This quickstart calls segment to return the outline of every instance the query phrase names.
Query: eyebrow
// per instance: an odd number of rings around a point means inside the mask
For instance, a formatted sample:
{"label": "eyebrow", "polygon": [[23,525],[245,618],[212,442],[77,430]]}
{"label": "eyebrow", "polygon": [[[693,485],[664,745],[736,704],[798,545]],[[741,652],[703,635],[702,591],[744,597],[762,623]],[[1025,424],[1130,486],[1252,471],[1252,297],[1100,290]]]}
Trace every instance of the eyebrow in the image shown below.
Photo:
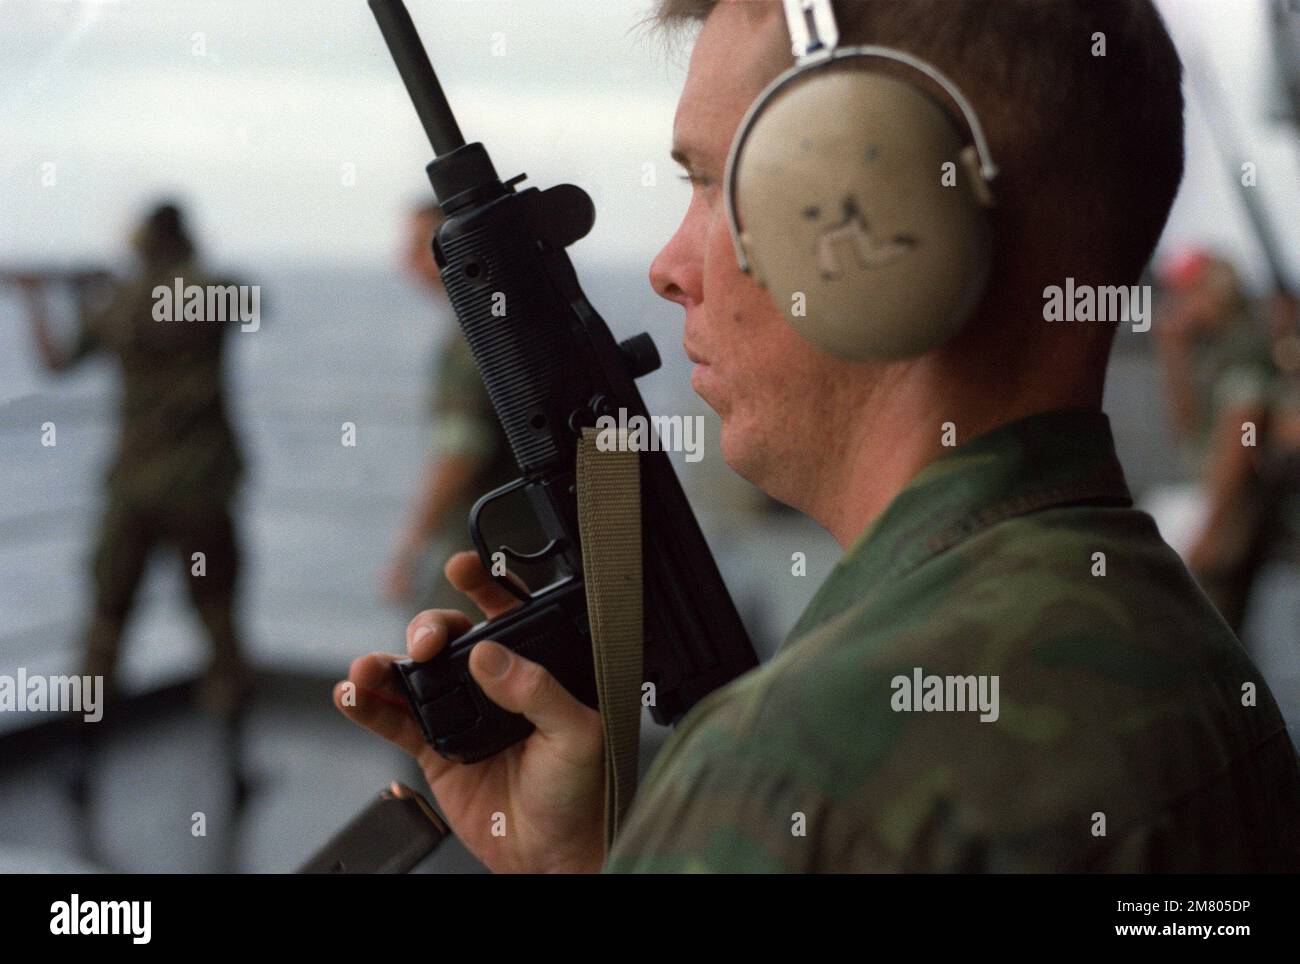
{"label": "eyebrow", "polygon": [[670,152],[671,159],[677,163],[689,173],[694,174],[700,172],[708,173],[714,170],[715,165],[699,147],[688,142],[675,142]]}

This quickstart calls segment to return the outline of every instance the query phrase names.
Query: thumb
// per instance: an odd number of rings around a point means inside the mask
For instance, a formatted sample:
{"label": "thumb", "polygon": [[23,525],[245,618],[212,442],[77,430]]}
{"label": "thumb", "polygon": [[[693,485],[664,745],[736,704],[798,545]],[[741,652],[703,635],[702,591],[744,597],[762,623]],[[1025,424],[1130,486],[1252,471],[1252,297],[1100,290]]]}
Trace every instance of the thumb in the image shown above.
{"label": "thumb", "polygon": [[473,648],[469,662],[471,673],[489,699],[508,711],[523,714],[544,736],[589,739],[593,732],[600,735],[599,714],[571,695],[545,667],[525,658],[494,642],[482,641]]}

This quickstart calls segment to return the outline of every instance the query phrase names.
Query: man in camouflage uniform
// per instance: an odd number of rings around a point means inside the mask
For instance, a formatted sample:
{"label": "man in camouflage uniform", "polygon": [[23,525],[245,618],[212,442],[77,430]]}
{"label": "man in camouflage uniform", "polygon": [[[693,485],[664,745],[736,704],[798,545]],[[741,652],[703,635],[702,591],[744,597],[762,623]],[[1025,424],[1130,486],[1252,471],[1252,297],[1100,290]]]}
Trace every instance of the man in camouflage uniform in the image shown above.
{"label": "man in camouflage uniform", "polygon": [[[396,550],[382,577],[384,597],[395,603],[407,603],[414,595],[420,608],[464,608],[467,597],[453,589],[440,572],[416,589],[420,559],[431,556],[441,562],[454,552],[470,548],[467,521],[477,498],[519,477],[519,470],[460,327],[453,324],[435,360],[430,410],[433,420],[433,442],[412,509],[401,531]],[[418,208],[410,218],[405,256],[406,271],[441,304],[445,304],[445,289],[430,245],[443,217],[439,206],[432,204]],[[540,537],[523,496],[510,496],[484,511],[484,532],[493,547],[502,544],[526,550],[538,546]],[[544,569],[527,573],[537,580]]]}
{"label": "man in camouflage uniform", "polygon": [[226,410],[222,361],[227,331],[240,320],[182,320],[182,306],[174,305],[175,320],[157,320],[155,286],[174,290],[176,277],[188,285],[230,284],[208,276],[196,263],[195,251],[177,207],[163,203],[142,222],[131,240],[140,260],[140,271],[101,299],[83,298],[79,330],[71,346],[60,346],[49,332],[36,284],[27,284],[30,313],[41,361],[51,371],[65,371],[97,351],[111,355],[120,368],[119,443],[107,477],[107,498],[93,555],[94,605],[85,639],[84,674],[103,676],[110,693],[124,629],[148,561],[162,545],[179,552],[192,602],[209,637],[214,653],[200,689],[201,703],[224,716],[236,711],[248,693],[249,673],[241,654],[236,619],[236,589],[240,554],[231,507],[244,463]]}
{"label": "man in camouflage uniform", "polygon": [[[1045,322],[1044,291],[1068,278],[1093,286],[1135,283],[1161,231],[1182,173],[1182,103],[1178,57],[1150,0],[888,0],[836,4],[842,42],[899,47],[936,65],[974,101],[999,164],[993,278],[967,327],[952,343],[901,363],[857,363],[829,357],[800,339],[766,291],[738,269],[720,187],[728,147],[742,115],[766,83],[791,62],[789,38],[778,3],[662,0],[666,21],[703,20],[674,125],[674,154],[691,175],[692,199],[681,226],[650,268],[654,289],[685,309],[685,350],[696,363],[692,386],[722,416],[722,451],[730,467],[825,526],[847,551],[774,658],[696,705],[655,762],[610,853],[604,849],[601,721],[537,664],[486,641],[471,653],[470,671],[489,698],[535,723],[531,737],[488,761],[464,767],[437,756],[400,703],[373,695],[348,706],[344,683],[334,695],[344,713],[413,754],[461,841],[493,870],[574,871],[1195,871],[1300,868],[1300,770],[1274,699],[1238,643],[1146,515],[1133,509],[1101,403],[1112,324]],[[408,627],[407,652],[428,660],[470,619],[461,613],[427,612]],[[457,556],[447,571],[490,618],[512,604],[471,557]],[[358,693],[394,687],[391,655],[371,653],[350,668]],[[1092,55],[1095,33],[1106,36],[1106,57]]]}
{"label": "man in camouflage uniform", "polygon": [[1268,314],[1272,358],[1278,373],[1269,421],[1269,440],[1271,444],[1265,460],[1267,478],[1272,489],[1268,503],[1274,512],[1265,524],[1270,533],[1269,544],[1271,556],[1300,567],[1300,299],[1288,292],[1279,292],[1270,299]]}
{"label": "man in camouflage uniform", "polygon": [[1265,327],[1257,316],[1231,263],[1206,252],[1192,251],[1175,258],[1165,271],[1165,296],[1156,329],[1173,428],[1184,450],[1189,472],[1199,480],[1207,506],[1201,530],[1189,550],[1187,563],[1203,589],[1235,632],[1240,634],[1252,587],[1268,552],[1271,489],[1263,473],[1264,454],[1271,449],[1271,398],[1281,382]]}

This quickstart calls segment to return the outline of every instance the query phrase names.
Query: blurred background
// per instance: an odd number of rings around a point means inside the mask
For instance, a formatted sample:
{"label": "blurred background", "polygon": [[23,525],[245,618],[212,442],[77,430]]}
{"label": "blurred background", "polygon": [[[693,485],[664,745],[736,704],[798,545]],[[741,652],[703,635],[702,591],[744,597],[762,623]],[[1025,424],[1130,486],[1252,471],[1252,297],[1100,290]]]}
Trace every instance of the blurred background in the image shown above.
{"label": "blurred background", "polygon": [[[239,0],[0,0],[0,278],[52,277],[40,290],[54,342],[77,338],[76,286],[57,280],[85,270],[131,271],[131,231],[161,197],[179,202],[206,265],[261,288],[262,326],[227,336],[227,404],[249,466],[233,512],[244,551],[238,619],[255,686],[235,754],[222,723],[190,700],[210,654],[177,558],[152,557],[135,600],[117,673],[125,708],[96,753],[90,785],[70,791],[67,734],[44,714],[0,713],[0,869],[100,868],[125,871],[292,870],[394,776],[422,786],[403,758],[335,713],[328,692],[359,653],[399,649],[415,603],[384,598],[438,429],[428,407],[454,318],[409,262],[412,211],[432,198],[422,170],[431,154],[364,0],[275,3]],[[596,200],[596,229],[570,250],[587,294],[620,339],[644,330],[655,336],[665,365],[640,383],[650,410],[707,416],[706,456],[697,464],[672,456],[760,652],[772,652],[841,553],[826,533],[773,505],[721,463],[715,419],[691,393],[677,310],[649,290],[647,265],[685,210],[689,192],[667,154],[686,55],[666,52],[641,26],[648,0],[408,0],[467,139],[484,141],[503,177],[526,171],[531,185],[577,182]],[[1297,147],[1300,15],[1293,0],[1158,0],[1188,66],[1188,172],[1154,267],[1173,315],[1210,266],[1231,266],[1231,284],[1260,332],[1289,309],[1276,291],[1300,275],[1300,151]],[[0,674],[75,674],[93,589],[90,564],[105,499],[104,469],[117,439],[115,365],[103,352],[59,378],[44,369],[27,321],[31,284],[0,284]],[[1206,513],[1206,453],[1191,454],[1171,428],[1169,357],[1152,334],[1120,334],[1106,401],[1132,487],[1176,546],[1192,554]],[[1300,586],[1289,549],[1260,560],[1239,625],[1297,735],[1300,731]],[[448,844],[423,870],[473,870],[473,860]],[[1270,385],[1297,378],[1282,349]],[[431,558],[420,559],[412,582],[431,581]],[[791,575],[792,553],[806,554],[807,576]],[[57,445],[42,445],[43,424],[57,425]],[[207,815],[206,836],[190,832],[196,812]],[[343,423],[355,425],[355,445],[340,444]],[[663,733],[646,730],[646,761]],[[1244,163],[1253,165],[1255,184],[1241,185]]]}

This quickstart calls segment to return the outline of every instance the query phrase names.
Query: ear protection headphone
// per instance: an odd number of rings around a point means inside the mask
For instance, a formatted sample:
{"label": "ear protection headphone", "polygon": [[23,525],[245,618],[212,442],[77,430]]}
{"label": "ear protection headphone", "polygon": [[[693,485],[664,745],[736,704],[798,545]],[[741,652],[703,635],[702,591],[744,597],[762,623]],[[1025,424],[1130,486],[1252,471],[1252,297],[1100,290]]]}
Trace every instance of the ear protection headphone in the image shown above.
{"label": "ear protection headphone", "polygon": [[[878,46],[838,47],[839,33],[830,0],[782,0],[796,64],[771,82],[748,110],[731,145],[724,177],[725,205],[740,267],[770,292],[799,334],[829,353],[852,360],[891,360],[919,356],[947,342],[960,330],[983,295],[992,263],[992,183],[997,175],[979,119],[961,91],[933,66],[905,52]],[[958,108],[970,136],[960,131],[949,112],[917,84],[859,67],[879,60],[903,65],[935,83]]]}

